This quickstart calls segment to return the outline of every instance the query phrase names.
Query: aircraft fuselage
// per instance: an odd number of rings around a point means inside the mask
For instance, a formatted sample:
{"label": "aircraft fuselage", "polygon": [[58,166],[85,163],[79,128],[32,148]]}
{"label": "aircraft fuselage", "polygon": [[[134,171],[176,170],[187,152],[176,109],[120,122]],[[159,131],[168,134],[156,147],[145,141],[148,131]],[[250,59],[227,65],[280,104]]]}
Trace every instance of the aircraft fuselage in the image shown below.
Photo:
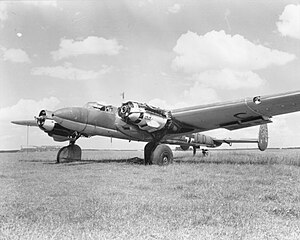
{"label": "aircraft fuselage", "polygon": [[60,109],[54,112],[52,116],[55,121],[60,125],[66,128],[71,129],[83,135],[88,137],[98,135],[117,138],[131,140],[146,141],[152,137],[146,132],[142,132],[134,127],[129,125],[123,121],[121,119],[117,114],[117,108],[111,107],[103,111],[98,109],[79,107],[70,107],[66,108]]}

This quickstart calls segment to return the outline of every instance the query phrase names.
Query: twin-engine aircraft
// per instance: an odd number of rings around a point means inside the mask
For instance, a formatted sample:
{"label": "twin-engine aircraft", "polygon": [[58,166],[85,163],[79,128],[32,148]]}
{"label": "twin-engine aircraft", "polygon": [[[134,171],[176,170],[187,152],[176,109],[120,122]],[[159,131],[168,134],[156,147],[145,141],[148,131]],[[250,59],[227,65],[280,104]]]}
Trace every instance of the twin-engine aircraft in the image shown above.
{"label": "twin-engine aircraft", "polygon": [[[151,164],[166,165],[173,162],[173,154],[171,148],[166,144],[179,145],[183,151],[192,146],[195,155],[197,147],[204,146],[211,148],[217,147],[224,143],[230,144],[235,143],[257,143],[260,150],[263,151],[267,148],[268,142],[268,132],[267,123],[271,123],[272,116],[295,112],[300,110],[300,91],[273,95],[252,97],[241,100],[190,107],[171,110],[165,110],[142,103],[130,101],[123,103],[120,107],[116,107],[109,105],[104,105],[94,102],[89,102],[83,107],[71,107],[59,109],[55,111],[42,110],[34,120],[14,121],[11,123],[30,126],[37,126],[56,141],[69,141],[69,145],[60,149],[57,155],[57,163],[61,162],[63,159],[72,160],[81,160],[81,148],[74,143],[81,137],[89,137],[98,135],[114,138],[125,139],[131,141],[140,141],[147,142],[144,149],[144,160],[145,164]],[[260,125],[258,139],[220,139],[211,137],[200,133],[206,131],[219,128],[224,128],[230,130],[234,130],[259,125]]]}

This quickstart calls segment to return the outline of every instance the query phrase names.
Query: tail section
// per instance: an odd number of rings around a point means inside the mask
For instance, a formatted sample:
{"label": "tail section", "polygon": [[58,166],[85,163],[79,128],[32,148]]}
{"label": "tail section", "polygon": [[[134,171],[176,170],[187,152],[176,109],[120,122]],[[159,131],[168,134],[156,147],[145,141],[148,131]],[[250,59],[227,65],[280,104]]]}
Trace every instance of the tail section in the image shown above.
{"label": "tail section", "polygon": [[266,150],[266,149],[268,145],[268,128],[267,124],[263,124],[259,126],[261,127],[259,129],[258,144],[258,148],[262,151]]}

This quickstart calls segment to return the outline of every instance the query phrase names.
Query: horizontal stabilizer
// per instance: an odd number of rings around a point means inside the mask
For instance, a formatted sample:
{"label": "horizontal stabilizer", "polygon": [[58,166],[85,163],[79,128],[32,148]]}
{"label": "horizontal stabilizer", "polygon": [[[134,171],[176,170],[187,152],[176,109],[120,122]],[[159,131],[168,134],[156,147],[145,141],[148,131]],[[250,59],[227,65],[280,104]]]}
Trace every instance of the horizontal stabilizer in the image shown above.
{"label": "horizontal stabilizer", "polygon": [[36,120],[21,120],[17,121],[11,121],[11,123],[19,125],[29,126],[33,126],[38,127]]}

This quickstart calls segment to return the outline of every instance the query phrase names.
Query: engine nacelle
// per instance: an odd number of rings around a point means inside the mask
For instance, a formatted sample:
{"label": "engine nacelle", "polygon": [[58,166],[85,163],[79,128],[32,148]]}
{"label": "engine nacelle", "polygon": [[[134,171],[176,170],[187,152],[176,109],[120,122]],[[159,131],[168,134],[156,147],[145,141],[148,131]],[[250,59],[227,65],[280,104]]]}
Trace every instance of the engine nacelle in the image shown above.
{"label": "engine nacelle", "polygon": [[49,136],[53,137],[54,140],[59,142],[64,141],[70,140],[72,139],[72,135],[76,132],[75,131],[65,128],[57,123],[52,117],[52,112],[50,111],[44,110],[40,111],[38,118],[37,116],[36,118],[37,124],[41,130],[42,130],[48,134]]}
{"label": "engine nacelle", "polygon": [[53,137],[54,141],[61,142],[68,141],[72,139],[69,137],[62,136],[53,134],[53,135],[50,136]]}
{"label": "engine nacelle", "polygon": [[55,125],[56,122],[54,120],[46,119],[45,118],[45,122],[44,120],[39,126],[41,126],[39,127],[46,131],[52,131],[54,129]]}
{"label": "engine nacelle", "polygon": [[37,123],[40,129],[44,131],[48,132],[53,130],[56,122],[52,119],[52,112],[50,111],[45,110],[41,110],[38,117],[36,117]]}
{"label": "engine nacelle", "polygon": [[128,122],[137,126],[142,130],[144,130],[150,132],[154,132],[159,130],[165,127],[169,118],[169,114],[167,111],[140,103],[134,102],[126,102],[128,103],[123,103],[121,107],[118,109],[118,113],[121,118],[126,122]]}

